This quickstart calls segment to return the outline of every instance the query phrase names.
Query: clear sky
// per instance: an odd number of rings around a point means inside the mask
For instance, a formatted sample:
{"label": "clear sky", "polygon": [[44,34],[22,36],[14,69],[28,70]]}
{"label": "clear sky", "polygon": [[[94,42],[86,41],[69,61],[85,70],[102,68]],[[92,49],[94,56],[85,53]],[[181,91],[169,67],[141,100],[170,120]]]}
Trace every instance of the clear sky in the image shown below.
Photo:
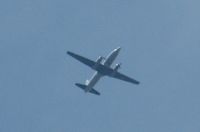
{"label": "clear sky", "polygon": [[[0,132],[200,132],[200,60],[200,0],[0,0],[0,7],[0,123]],[[120,71],[140,81],[141,85],[138,86],[106,77],[104,78],[96,85],[95,89],[101,92],[101,96],[97,96],[90,94],[86,94],[74,85],[75,82],[83,83],[93,75],[92,70],[66,55],[67,50],[73,51],[91,59],[96,60],[99,55],[105,56],[112,50],[119,46],[123,47],[115,63],[123,62]]]}

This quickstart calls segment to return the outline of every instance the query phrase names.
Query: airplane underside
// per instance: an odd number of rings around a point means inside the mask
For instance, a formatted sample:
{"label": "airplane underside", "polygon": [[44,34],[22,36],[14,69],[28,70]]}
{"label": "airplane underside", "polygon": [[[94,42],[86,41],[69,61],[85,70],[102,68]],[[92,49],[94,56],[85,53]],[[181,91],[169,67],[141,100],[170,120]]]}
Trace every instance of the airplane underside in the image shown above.
{"label": "airplane underside", "polygon": [[76,59],[82,63],[88,66],[92,69],[96,71],[90,80],[86,80],[86,82],[85,84],[75,83],[76,87],[77,86],[86,92],[89,92],[96,95],[100,95],[100,93],[94,89],[94,87],[98,81],[99,81],[102,76],[107,76],[121,80],[131,83],[135,84],[139,84],[140,82],[121,73],[117,70],[120,68],[121,63],[115,65],[115,66],[113,69],[111,66],[113,62],[116,58],[118,55],[121,48],[119,47],[115,49],[105,58],[101,56],[95,61],[89,59],[85,57],[79,55],[69,51],[68,50],[67,54]]}

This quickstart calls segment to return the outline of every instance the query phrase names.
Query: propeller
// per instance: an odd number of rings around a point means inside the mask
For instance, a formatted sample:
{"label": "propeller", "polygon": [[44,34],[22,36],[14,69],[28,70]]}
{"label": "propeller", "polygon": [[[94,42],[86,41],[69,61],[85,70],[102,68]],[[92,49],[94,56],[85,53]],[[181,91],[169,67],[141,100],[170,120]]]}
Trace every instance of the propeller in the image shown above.
{"label": "propeller", "polygon": [[121,68],[122,63],[118,63],[117,65],[116,63],[114,70],[116,71]]}

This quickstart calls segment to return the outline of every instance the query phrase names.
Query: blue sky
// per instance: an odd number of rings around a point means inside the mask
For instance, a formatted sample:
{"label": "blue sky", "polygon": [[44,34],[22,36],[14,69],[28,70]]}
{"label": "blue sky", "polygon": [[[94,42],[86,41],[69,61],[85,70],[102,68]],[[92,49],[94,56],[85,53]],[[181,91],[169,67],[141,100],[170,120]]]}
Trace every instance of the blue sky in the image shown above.
{"label": "blue sky", "polygon": [[[0,3],[0,62],[0,132],[53,132],[57,131],[64,132],[77,132],[81,131],[86,132],[120,132],[124,131],[129,132],[175,132],[179,131],[184,132],[200,132],[200,86],[199,82],[200,76],[200,64],[199,60],[200,54],[200,13],[200,0],[122,0],[103,0],[99,1],[89,0],[14,0],[2,0]],[[120,45],[122,48],[121,52],[115,63],[122,62],[122,68],[120,71],[140,81],[141,85],[137,86],[124,82],[105,77],[94,88],[101,92],[102,96],[95,96],[90,94],[86,94],[74,85],[75,82],[84,83],[85,80],[90,78],[93,73],[90,69],[65,54],[67,50],[75,52],[95,60],[100,55],[105,56],[112,50]]]}

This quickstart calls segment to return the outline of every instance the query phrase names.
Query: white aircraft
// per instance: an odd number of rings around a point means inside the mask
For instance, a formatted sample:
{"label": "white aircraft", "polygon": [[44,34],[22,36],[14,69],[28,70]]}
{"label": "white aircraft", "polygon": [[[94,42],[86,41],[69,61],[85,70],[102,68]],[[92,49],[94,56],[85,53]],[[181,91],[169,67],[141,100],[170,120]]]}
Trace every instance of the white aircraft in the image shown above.
{"label": "white aircraft", "polygon": [[96,71],[90,80],[86,80],[85,84],[75,83],[75,85],[82,89],[86,92],[89,92],[98,95],[100,95],[100,93],[94,89],[95,84],[99,81],[101,77],[106,76],[112,77],[118,79],[129,82],[135,84],[139,84],[139,81],[136,80],[124,75],[119,72],[118,71],[119,67],[120,69],[121,64],[116,64],[114,68],[111,67],[111,65],[118,55],[121,48],[119,47],[115,49],[105,58],[101,56],[100,55],[96,61],[93,61],[89,59],[71,52],[69,51],[67,51],[67,54],[71,56],[79,61],[83,63],[91,68]]}

